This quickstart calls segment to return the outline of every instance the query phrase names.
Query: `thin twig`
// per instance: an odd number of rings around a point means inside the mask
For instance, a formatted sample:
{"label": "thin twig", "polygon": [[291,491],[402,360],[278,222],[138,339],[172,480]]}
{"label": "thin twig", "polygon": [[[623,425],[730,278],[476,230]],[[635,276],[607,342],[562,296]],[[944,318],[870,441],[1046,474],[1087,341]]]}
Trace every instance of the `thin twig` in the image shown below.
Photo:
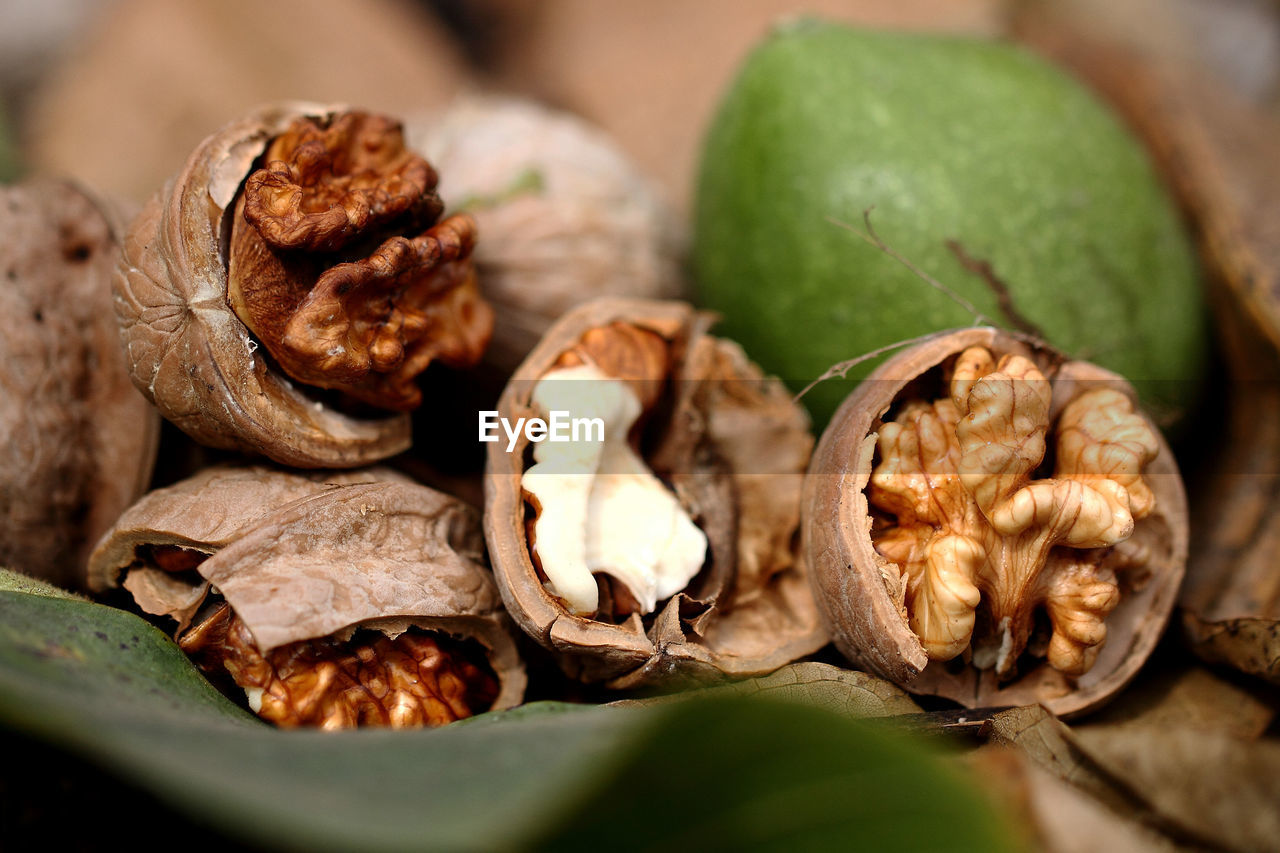
{"label": "thin twig", "polygon": [[944,244],[952,253],[965,269],[979,277],[989,288],[996,297],[998,306],[1010,324],[1016,329],[1036,338],[1044,339],[1043,331],[1018,310],[1009,287],[996,273],[990,261],[970,256],[958,239],[948,239]]}
{"label": "thin twig", "polygon": [[797,402],[818,384],[824,381],[835,378],[845,378],[849,370],[862,363],[898,349],[910,346],[936,338],[949,333],[944,330],[893,343],[874,349],[854,358],[832,365],[821,375],[812,381],[793,397],[793,402]]}
{"label": "thin twig", "polygon": [[[960,295],[922,270],[883,241],[875,231],[870,218],[873,206],[863,211],[866,233],[834,217],[827,217],[827,221],[850,232],[896,260],[920,278],[966,310],[974,319],[974,326],[996,325]],[[849,370],[862,363],[898,349],[924,342],[943,335],[947,331],[939,331],[880,347],[849,360],[833,365],[794,396],[793,401],[797,402],[821,382],[835,378],[845,378]]]}
{"label": "thin twig", "polygon": [[874,207],[869,207],[862,212],[866,231],[864,232],[834,217],[827,217],[827,221],[852,233],[897,261],[921,279],[964,309],[973,317],[975,326],[984,325],[996,325],[992,320],[984,315],[971,303],[956,292],[921,269],[907,258],[900,254],[885,242],[876,232],[871,223],[871,213]]}

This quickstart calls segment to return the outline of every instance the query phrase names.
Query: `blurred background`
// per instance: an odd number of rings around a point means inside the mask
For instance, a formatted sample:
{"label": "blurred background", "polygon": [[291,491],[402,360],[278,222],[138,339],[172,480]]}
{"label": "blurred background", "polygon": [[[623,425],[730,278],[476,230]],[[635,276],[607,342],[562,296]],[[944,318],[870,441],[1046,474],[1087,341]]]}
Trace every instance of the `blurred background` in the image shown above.
{"label": "blurred background", "polygon": [[655,0],[608,3],[583,0],[222,0],[0,0],[0,109],[9,178],[18,170],[69,175],[106,194],[141,201],[179,167],[187,152],[210,131],[256,104],[285,97],[345,102],[408,117],[438,108],[463,91],[504,91],[530,95],[601,124],[665,188],[671,202],[687,211],[699,140],[716,101],[748,50],[776,21],[806,13],[891,28],[1005,36],[1031,7],[1049,5],[1079,26],[1096,27],[1138,49],[1204,69],[1245,99],[1280,112],[1280,2],[1273,0],[920,0]]}

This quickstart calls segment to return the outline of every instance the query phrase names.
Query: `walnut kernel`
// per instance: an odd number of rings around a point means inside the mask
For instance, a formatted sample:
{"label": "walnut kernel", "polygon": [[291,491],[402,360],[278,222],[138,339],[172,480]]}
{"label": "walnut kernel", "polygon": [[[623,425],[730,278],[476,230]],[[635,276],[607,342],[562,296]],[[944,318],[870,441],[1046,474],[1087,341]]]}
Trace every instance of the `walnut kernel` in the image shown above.
{"label": "walnut kernel", "polygon": [[819,443],[805,486],[803,536],[819,606],[840,650],[854,662],[916,692],[942,695],[971,706],[1040,703],[1063,715],[1092,709],[1127,683],[1153,648],[1171,611],[1187,553],[1186,500],[1172,453],[1150,420],[1135,407],[1133,389],[1117,375],[1006,333],[978,327],[936,336],[896,354],[863,381],[844,403]]}

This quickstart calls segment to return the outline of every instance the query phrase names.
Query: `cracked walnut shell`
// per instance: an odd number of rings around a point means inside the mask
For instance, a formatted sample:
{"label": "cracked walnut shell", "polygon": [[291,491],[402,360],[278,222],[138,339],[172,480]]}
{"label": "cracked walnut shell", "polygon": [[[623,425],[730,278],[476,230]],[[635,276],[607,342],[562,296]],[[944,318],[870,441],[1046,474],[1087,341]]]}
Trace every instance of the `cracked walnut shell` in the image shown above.
{"label": "cracked walnut shell", "polygon": [[603,434],[564,442],[530,442],[529,433],[489,445],[485,482],[485,530],[496,578],[511,616],[531,637],[556,654],[563,669],[577,678],[623,688],[763,674],[819,649],[826,641],[796,547],[801,483],[812,446],[808,418],[777,379],[765,377],[735,343],[706,334],[713,318],[683,303],[605,297],[578,307],[553,326],[512,377],[499,400],[498,414],[509,423],[562,411],[599,416]]}
{"label": "cracked walnut shell", "polygon": [[251,709],[276,725],[324,727],[438,725],[485,710],[512,707],[521,701],[526,677],[499,595],[484,561],[478,513],[456,500],[385,469],[299,474],[261,467],[209,469],[170,487],[154,491],[130,508],[98,545],[90,559],[90,584],[99,591],[123,584],[144,611],[176,619],[179,644],[212,674],[228,676],[246,693]]}
{"label": "cracked walnut shell", "polygon": [[443,205],[435,191],[437,176],[429,163],[405,149],[399,124],[383,117],[312,104],[289,103],[263,108],[221,129],[198,146],[179,175],[149,202],[131,226],[115,278],[116,304],[133,381],[169,419],[203,444],[254,452],[295,467],[353,467],[404,451],[410,441],[407,413],[422,401],[415,378],[434,360],[460,368],[476,363],[492,331],[492,311],[479,297],[470,253],[475,243],[475,223],[465,215],[438,221]]}
{"label": "cracked walnut shell", "polygon": [[805,486],[803,536],[817,599],[837,646],[851,661],[918,693],[941,695],[971,707],[1041,703],[1059,715],[1084,712],[1104,701],[1129,681],[1155,646],[1173,606],[1187,557],[1187,515],[1182,483],[1171,451],[1152,422],[1137,409],[1132,388],[1117,375],[1002,331],[977,328],[941,334],[898,353],[870,375],[846,400],[818,444]]}

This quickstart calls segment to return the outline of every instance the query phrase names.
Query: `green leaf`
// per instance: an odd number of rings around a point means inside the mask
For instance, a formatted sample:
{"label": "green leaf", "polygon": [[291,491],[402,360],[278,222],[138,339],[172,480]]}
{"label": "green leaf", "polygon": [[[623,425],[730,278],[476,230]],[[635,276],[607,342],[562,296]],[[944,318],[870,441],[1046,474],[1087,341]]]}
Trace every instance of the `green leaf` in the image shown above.
{"label": "green leaf", "polygon": [[[803,662],[785,666],[766,676],[697,690],[699,697],[752,696],[799,702],[823,708],[843,716],[860,719],[919,713],[921,709],[905,691],[889,682],[866,673],[847,670],[818,662]],[[656,705],[685,700],[691,696],[687,693],[613,702],[611,706]]]}
{"label": "green leaf", "polygon": [[857,844],[868,849],[1011,850],[1004,823],[967,779],[922,746],[870,729],[816,707],[724,695],[652,707],[608,708],[538,703],[435,730],[402,732],[370,730],[336,733],[274,730],[258,721],[213,690],[166,636],[129,613],[77,600],[0,590],[0,722],[89,757],[197,819],[228,833],[266,846],[318,850],[475,850],[587,846],[633,849],[682,846],[812,849]]}
{"label": "green leaf", "polygon": [[87,600],[77,594],[63,589],[48,582],[12,570],[0,568],[0,591],[13,591],[58,598]]}
{"label": "green leaf", "polygon": [[804,704],[727,697],[694,700],[669,706],[627,745],[618,769],[538,846],[561,851],[597,846],[601,839],[619,840],[627,850],[804,850],[945,851],[1014,849],[1007,826],[960,772],[917,744]]}

